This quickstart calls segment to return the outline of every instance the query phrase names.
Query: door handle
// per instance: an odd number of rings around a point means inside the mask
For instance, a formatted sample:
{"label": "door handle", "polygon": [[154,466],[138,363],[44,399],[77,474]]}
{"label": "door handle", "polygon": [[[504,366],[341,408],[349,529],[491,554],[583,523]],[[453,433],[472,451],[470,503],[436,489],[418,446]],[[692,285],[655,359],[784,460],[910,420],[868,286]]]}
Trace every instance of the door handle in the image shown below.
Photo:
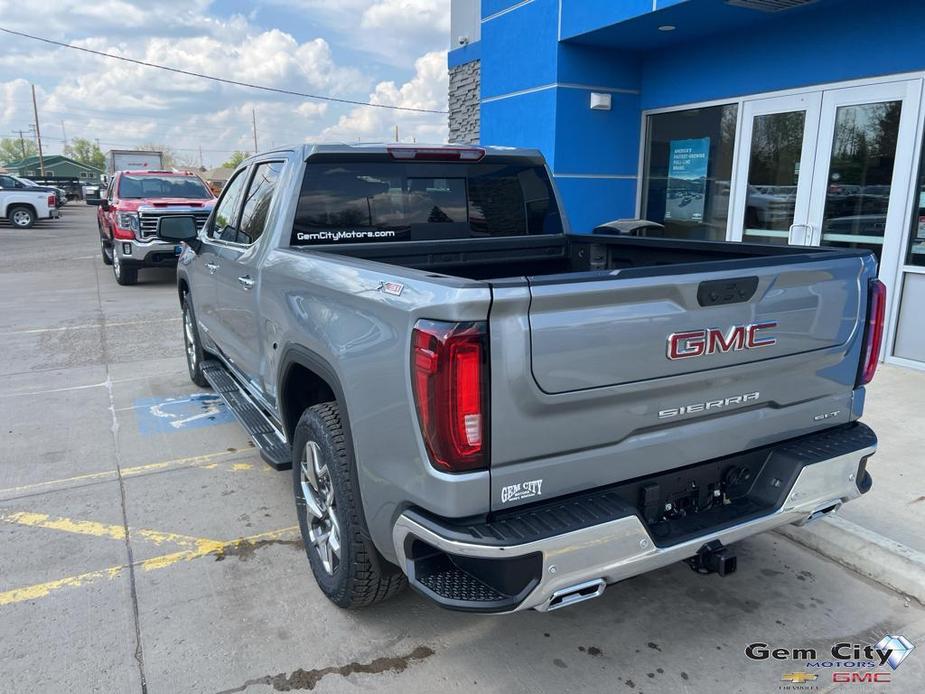
{"label": "door handle", "polygon": [[208,270],[210,275],[212,275],[219,269],[219,265],[209,262],[205,264]]}
{"label": "door handle", "polygon": [[789,227],[788,236],[788,243],[791,245],[796,245],[807,246],[811,244],[813,225],[805,224],[799,224],[795,223]]}
{"label": "door handle", "polygon": [[242,288],[246,291],[253,287],[255,282],[249,276],[245,275],[246,276],[239,276],[238,281],[242,286]]}

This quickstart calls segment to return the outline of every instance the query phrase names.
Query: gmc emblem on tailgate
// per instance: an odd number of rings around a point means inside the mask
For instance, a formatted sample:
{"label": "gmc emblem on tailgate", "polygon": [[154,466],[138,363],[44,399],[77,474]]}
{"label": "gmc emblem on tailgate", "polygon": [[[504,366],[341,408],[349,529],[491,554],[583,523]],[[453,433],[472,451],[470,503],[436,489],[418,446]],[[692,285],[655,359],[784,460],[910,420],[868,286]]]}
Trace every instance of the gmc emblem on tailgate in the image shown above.
{"label": "gmc emblem on tailgate", "polygon": [[777,342],[776,338],[765,335],[759,335],[759,331],[764,331],[777,327],[777,321],[763,322],[730,327],[725,332],[717,328],[703,329],[674,333],[668,336],[667,357],[671,360],[699,357],[716,353],[725,353],[772,346]]}

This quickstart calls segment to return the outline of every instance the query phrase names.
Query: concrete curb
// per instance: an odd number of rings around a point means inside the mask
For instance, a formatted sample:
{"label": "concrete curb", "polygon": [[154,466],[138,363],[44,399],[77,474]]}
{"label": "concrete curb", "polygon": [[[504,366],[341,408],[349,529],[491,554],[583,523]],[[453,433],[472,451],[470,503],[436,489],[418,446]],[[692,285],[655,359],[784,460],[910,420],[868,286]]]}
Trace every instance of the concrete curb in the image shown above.
{"label": "concrete curb", "polygon": [[925,554],[894,541],[836,515],[830,515],[802,527],[790,526],[778,527],[777,532],[802,545],[817,552],[886,587],[916,599],[920,603],[925,605]]}

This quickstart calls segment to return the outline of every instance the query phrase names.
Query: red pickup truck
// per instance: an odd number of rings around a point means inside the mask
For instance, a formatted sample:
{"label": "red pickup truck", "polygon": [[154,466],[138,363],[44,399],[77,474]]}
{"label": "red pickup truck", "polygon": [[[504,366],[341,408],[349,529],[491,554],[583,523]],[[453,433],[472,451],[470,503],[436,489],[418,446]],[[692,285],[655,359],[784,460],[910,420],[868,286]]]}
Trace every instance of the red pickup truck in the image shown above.
{"label": "red pickup truck", "polygon": [[195,216],[197,229],[203,228],[215,202],[215,196],[199,176],[189,171],[128,170],[116,172],[110,181],[105,196],[100,201],[97,215],[103,264],[112,265],[116,282],[121,285],[135,285],[139,269],[150,267],[172,267],[176,265],[180,246],[162,241],[157,236],[159,222],[163,217],[173,215]]}

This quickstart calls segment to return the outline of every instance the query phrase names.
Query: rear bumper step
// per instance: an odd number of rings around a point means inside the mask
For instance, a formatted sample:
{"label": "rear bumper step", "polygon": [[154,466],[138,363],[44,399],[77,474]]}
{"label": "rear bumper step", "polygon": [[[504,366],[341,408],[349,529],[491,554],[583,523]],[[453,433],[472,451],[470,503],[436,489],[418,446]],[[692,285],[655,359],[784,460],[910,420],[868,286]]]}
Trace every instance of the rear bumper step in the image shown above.
{"label": "rear bumper step", "polygon": [[[532,609],[547,611],[599,596],[606,585],[689,558],[704,555],[704,547],[719,547],[785,524],[803,524],[837,510],[844,503],[863,494],[872,486],[865,462],[876,450],[876,435],[865,425],[856,423],[801,437],[719,461],[713,461],[672,473],[677,476],[702,474],[704,469],[741,467],[743,456],[757,456],[761,462],[748,480],[749,488],[733,501],[724,495],[719,507],[672,521],[648,517],[643,503],[633,504],[627,499],[650,483],[639,480],[497,514],[487,520],[470,523],[437,518],[421,510],[408,509],[399,516],[393,528],[393,540],[400,563],[414,588],[447,608],[467,611],[501,613]],[[734,554],[731,561],[718,562],[724,573],[734,571]]]}
{"label": "rear bumper step", "polygon": [[277,470],[290,469],[292,464],[290,447],[281,433],[228,371],[219,361],[212,359],[203,361],[202,368],[204,375],[212,387],[223,399],[229,408],[249,434],[257,447],[264,461]]}

